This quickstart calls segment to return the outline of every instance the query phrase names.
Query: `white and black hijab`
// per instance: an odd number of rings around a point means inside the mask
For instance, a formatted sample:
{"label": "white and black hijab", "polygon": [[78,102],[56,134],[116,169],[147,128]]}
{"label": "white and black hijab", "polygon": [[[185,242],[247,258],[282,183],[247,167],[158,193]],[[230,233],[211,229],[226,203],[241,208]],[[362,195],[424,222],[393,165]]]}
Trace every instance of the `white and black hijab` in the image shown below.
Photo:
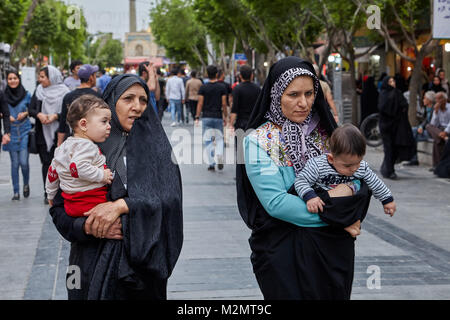
{"label": "white and black hijab", "polygon": [[[50,82],[50,86],[44,88],[40,83],[36,90],[36,97],[42,101],[42,113],[50,115],[51,114],[60,114],[62,107],[62,101],[64,97],[70,90],[63,82],[63,78],[61,72],[56,68],[50,65],[48,67],[48,77]],[[54,144],[55,134],[59,126],[58,120],[51,123],[42,125],[44,136],[48,152],[51,150]]]}

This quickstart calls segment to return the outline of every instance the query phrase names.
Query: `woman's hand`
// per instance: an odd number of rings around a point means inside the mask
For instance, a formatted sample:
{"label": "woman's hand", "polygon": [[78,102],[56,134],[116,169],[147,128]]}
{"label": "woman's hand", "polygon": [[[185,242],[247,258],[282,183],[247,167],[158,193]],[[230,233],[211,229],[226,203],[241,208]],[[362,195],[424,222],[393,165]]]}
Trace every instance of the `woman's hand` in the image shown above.
{"label": "woman's hand", "polygon": [[15,122],[16,120],[14,117],[10,116],[10,122]]}
{"label": "woman's hand", "polygon": [[120,217],[116,219],[116,220],[111,226],[104,237],[104,238],[109,239],[118,240],[122,240],[123,238],[122,230],[122,226]]}
{"label": "woman's hand", "polygon": [[7,133],[3,135],[2,138],[1,144],[4,145],[8,144],[9,143],[11,139],[10,140],[10,135],[11,134]]}
{"label": "woman's hand", "polygon": [[128,213],[128,207],[123,199],[119,199],[119,200],[112,202],[101,203],[84,214],[88,218],[85,223],[84,228],[86,234],[90,234],[98,238],[103,238],[109,235],[110,228],[113,224],[119,217],[122,213]]}
{"label": "woman's hand", "polygon": [[48,120],[47,124],[53,123],[53,122],[58,120],[58,116],[57,114],[53,114],[51,115],[47,115]]}
{"label": "woman's hand", "polygon": [[22,112],[18,114],[17,119],[19,121],[23,120],[24,119],[28,116],[28,113],[26,112]]}
{"label": "woman's hand", "polygon": [[50,123],[48,121],[48,116],[45,114],[41,112],[37,114],[37,118],[39,119],[42,124],[46,124]]}

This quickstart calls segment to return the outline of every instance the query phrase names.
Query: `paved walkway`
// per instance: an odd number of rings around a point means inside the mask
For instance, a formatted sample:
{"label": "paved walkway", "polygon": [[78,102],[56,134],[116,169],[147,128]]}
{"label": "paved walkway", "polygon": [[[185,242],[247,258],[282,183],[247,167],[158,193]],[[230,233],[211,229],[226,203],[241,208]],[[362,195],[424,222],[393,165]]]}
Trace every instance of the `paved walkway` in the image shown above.
{"label": "paved walkway", "polygon": [[[356,242],[356,255],[355,274],[352,299],[450,299],[450,197],[450,180],[436,178],[423,166],[409,168],[398,165],[397,170],[400,180],[386,182],[393,191],[399,209],[393,218],[385,216],[379,203],[375,199],[371,203],[368,215],[362,227],[362,233]],[[225,165],[224,171],[208,172],[205,165],[182,164],[184,215],[184,242],[182,252],[168,285],[168,299],[262,299],[250,265],[248,239],[250,232],[240,218],[237,208],[233,165]],[[70,245],[59,236],[52,223],[47,208],[43,203],[42,180],[40,176],[40,163],[37,155],[30,155],[31,173],[31,198],[12,203],[12,189],[9,176],[9,155],[3,151],[0,155],[0,223],[4,228],[0,236],[0,299],[66,299],[65,276]],[[197,131],[193,139],[180,140],[179,135],[183,130],[194,131],[192,124],[179,127],[170,127],[167,112],[163,122],[169,137],[176,148],[188,145],[201,147],[201,137]],[[366,159],[376,171],[381,163],[383,150],[369,148]],[[373,280],[378,271],[380,276],[380,282]]]}

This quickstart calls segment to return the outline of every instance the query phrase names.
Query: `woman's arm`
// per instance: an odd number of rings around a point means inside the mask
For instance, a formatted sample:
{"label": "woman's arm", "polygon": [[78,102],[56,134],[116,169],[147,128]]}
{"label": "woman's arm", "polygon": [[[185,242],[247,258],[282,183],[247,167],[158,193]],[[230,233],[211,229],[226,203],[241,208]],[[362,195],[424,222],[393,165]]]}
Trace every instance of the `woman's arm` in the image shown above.
{"label": "woman's arm", "polygon": [[259,200],[270,216],[299,226],[310,227],[318,227],[327,225],[320,219],[319,215],[308,212],[304,201],[299,197],[288,193],[285,186],[282,174],[279,169],[263,149],[258,144],[255,138],[248,136],[244,139],[245,165],[248,177]]}

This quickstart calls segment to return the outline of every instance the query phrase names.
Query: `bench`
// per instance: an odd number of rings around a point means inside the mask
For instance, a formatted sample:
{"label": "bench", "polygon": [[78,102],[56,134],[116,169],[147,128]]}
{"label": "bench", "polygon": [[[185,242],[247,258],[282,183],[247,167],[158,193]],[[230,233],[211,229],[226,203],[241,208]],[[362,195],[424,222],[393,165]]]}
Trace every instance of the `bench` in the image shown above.
{"label": "bench", "polygon": [[419,164],[424,165],[432,166],[432,164],[433,140],[431,139],[428,141],[419,141],[417,144],[417,152]]}

